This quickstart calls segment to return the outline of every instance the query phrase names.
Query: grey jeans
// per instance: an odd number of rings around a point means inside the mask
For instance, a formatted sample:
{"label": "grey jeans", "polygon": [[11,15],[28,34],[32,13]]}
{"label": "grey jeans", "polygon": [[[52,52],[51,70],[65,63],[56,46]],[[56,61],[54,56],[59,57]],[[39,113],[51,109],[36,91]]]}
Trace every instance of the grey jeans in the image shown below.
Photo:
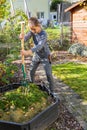
{"label": "grey jeans", "polygon": [[54,84],[53,80],[52,71],[51,64],[50,64],[48,59],[44,58],[40,58],[36,55],[32,58],[32,62],[30,66],[30,81],[33,82],[34,82],[34,79],[36,70],[40,63],[43,65],[47,78],[49,85],[49,87],[52,93],[54,90]]}

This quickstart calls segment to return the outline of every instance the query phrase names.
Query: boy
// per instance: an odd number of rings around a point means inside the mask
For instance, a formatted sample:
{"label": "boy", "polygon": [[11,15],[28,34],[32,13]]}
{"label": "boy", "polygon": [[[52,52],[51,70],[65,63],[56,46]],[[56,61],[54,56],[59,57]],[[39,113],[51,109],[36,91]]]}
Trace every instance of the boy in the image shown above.
{"label": "boy", "polygon": [[34,78],[35,72],[37,68],[40,63],[44,65],[43,66],[45,70],[48,82],[49,82],[49,87],[51,92],[53,93],[54,87],[53,79],[52,74],[51,64],[50,57],[50,52],[49,48],[47,44],[47,35],[45,31],[43,30],[42,29],[40,24],[37,18],[33,17],[31,17],[28,22],[28,23],[30,30],[24,37],[21,33],[19,37],[20,39],[24,38],[24,41],[26,41],[32,37],[34,42],[34,47],[29,50],[23,50],[22,49],[21,54],[26,56],[31,55],[32,55],[33,52],[34,54],[34,55],[32,59],[32,62],[30,66],[30,81],[33,82],[34,82]]}

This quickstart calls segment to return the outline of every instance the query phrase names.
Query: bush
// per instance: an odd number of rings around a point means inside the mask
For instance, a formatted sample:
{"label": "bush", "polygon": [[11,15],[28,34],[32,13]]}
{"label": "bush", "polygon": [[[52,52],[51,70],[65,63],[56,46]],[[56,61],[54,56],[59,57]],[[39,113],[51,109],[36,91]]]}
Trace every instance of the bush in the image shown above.
{"label": "bush", "polygon": [[87,47],[85,45],[84,48],[81,53],[81,56],[86,56],[87,58]]}
{"label": "bush", "polygon": [[87,47],[84,45],[80,43],[76,43],[72,45],[71,46],[68,50],[68,52],[74,55],[87,56]]}
{"label": "bush", "polygon": [[[51,29],[53,28],[47,28],[46,31],[48,35],[48,44],[51,50],[52,51],[65,50],[66,50],[70,47],[69,40],[67,37],[63,37],[63,40],[62,38],[63,42],[61,46],[60,32],[60,29],[58,28],[59,29],[55,28]],[[64,36],[66,33],[65,31],[65,33]]]}
{"label": "bush", "polygon": [[9,63],[6,64],[0,63],[0,86],[1,86],[14,82],[15,78],[15,73],[18,69],[17,66],[10,63],[8,64]]}

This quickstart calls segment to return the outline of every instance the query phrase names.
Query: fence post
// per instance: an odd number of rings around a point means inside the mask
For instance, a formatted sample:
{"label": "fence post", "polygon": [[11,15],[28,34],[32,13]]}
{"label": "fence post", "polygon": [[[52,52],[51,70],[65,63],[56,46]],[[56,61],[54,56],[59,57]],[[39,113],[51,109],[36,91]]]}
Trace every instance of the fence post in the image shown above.
{"label": "fence post", "polygon": [[58,10],[57,8],[58,12],[57,10],[58,14],[57,12],[58,17],[58,21],[60,28],[60,45],[64,44],[63,43],[63,9],[62,5],[63,7],[62,3],[58,4],[57,6]]}

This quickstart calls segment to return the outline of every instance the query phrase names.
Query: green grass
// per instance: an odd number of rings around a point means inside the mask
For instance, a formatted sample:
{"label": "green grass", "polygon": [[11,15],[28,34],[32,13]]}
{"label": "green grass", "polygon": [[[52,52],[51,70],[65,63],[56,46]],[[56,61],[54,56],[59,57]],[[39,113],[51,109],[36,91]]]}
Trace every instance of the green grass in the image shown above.
{"label": "green grass", "polygon": [[[50,40],[55,39],[59,39],[60,38],[61,30],[59,26],[56,28],[47,28],[46,31],[48,35],[48,39]],[[63,31],[64,35],[71,29],[68,27],[63,26]]]}
{"label": "green grass", "polygon": [[87,101],[87,64],[80,64],[74,63],[70,62],[72,63],[68,63],[57,65],[56,65],[52,67],[53,73],[55,75],[59,78],[62,79],[63,82],[71,87],[76,93],[80,95],[82,99]]}
{"label": "green grass", "polygon": [[60,29],[58,28],[47,28],[46,31],[48,35],[48,39],[50,40],[57,39],[60,37]]}

